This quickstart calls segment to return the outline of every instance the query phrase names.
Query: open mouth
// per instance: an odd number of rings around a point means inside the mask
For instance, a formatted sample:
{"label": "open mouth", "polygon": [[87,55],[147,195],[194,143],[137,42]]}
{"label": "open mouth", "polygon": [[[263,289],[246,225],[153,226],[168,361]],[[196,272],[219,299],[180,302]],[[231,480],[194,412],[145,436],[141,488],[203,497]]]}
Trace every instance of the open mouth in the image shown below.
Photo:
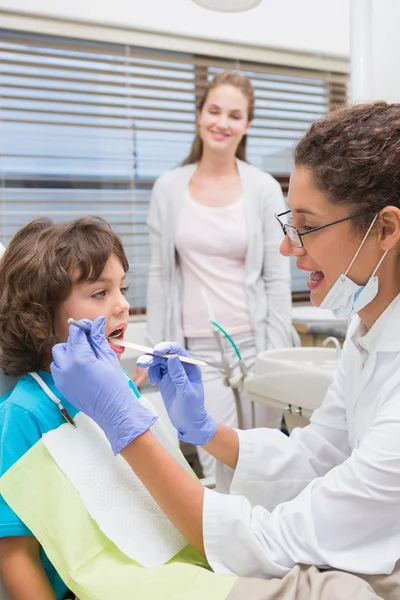
{"label": "open mouth", "polygon": [[125,348],[118,345],[118,340],[123,340],[125,331],[128,324],[119,327],[112,331],[107,337],[110,346],[115,353],[119,356],[125,351]]}
{"label": "open mouth", "polygon": [[323,280],[325,277],[324,273],[321,271],[314,271],[312,272],[311,272],[307,281],[307,285],[308,289],[313,290],[317,288]]}
{"label": "open mouth", "polygon": [[118,328],[113,331],[107,336],[110,339],[122,339],[124,333],[124,329],[122,328]]}

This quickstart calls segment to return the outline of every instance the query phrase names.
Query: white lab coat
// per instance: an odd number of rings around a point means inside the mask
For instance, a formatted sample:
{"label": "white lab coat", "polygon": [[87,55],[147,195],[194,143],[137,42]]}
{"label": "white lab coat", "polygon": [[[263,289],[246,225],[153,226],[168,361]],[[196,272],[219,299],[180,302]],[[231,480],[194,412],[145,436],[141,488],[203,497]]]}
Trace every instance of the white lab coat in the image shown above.
{"label": "white lab coat", "polygon": [[297,563],[334,568],[364,574],[390,574],[400,556],[400,294],[385,311],[367,334],[361,338],[363,325],[356,316],[350,327],[336,377],[329,389],[322,405],[314,414],[308,427],[294,430],[289,438],[277,430],[259,429],[239,432],[240,447],[238,464],[235,471],[219,464],[217,474],[219,485],[226,485],[227,495],[206,489],[203,512],[203,534],[207,559],[216,573],[235,573],[241,576],[282,577]]}

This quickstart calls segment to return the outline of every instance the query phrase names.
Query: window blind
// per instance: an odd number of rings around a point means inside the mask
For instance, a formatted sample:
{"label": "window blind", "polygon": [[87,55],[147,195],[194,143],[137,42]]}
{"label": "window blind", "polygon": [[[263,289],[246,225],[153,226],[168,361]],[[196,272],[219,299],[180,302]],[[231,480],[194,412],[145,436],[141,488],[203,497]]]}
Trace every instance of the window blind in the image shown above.
{"label": "window blind", "polygon": [[[18,228],[37,216],[49,216],[56,221],[72,219],[82,215],[93,214],[104,217],[122,238],[131,266],[129,300],[134,312],[144,312],[146,304],[146,284],[149,256],[146,220],[152,183],[162,172],[179,165],[188,152],[195,131],[196,103],[208,78],[224,68],[235,68],[252,79],[256,94],[256,116],[248,137],[249,160],[257,166],[272,173],[286,187],[290,171],[293,146],[313,121],[338,104],[345,102],[347,78],[345,74],[298,69],[253,63],[235,63],[211,57],[39,35],[0,30],[0,241],[6,245]],[[304,289],[304,281],[294,276],[293,289]]]}

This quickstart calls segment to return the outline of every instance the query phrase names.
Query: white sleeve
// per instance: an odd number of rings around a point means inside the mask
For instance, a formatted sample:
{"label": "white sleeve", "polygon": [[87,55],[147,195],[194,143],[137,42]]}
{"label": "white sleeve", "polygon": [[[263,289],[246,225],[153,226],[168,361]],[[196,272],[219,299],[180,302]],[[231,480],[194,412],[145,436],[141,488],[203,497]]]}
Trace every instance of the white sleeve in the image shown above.
{"label": "white sleeve", "polygon": [[[269,510],[264,506],[254,506],[245,495],[229,496],[206,490],[203,512],[203,526],[206,555],[211,566],[218,573],[233,573],[248,577],[281,577],[298,563],[334,568],[364,574],[380,574],[391,573],[399,556],[400,523],[399,518],[400,494],[400,391],[398,387],[384,403],[359,447],[343,462],[325,474],[312,480],[296,497]],[[293,477],[297,468],[299,479],[306,475],[305,467],[298,459],[289,475]],[[279,464],[287,470],[282,457]],[[264,462],[271,458],[265,453]],[[255,476],[254,468],[248,479]],[[259,467],[258,478],[263,477]],[[279,458],[277,450],[273,459]],[[261,451],[257,457],[260,463]]]}
{"label": "white sleeve", "polygon": [[165,307],[163,283],[162,240],[163,225],[160,218],[159,204],[162,198],[162,185],[158,179],[153,187],[147,223],[149,228],[150,256],[150,261],[147,286],[147,321],[146,340],[148,345],[153,346],[164,340],[165,320]]}
{"label": "white sleeve", "polygon": [[282,241],[282,232],[274,216],[285,211],[286,209],[280,184],[270,177],[265,188],[263,211],[264,250],[263,275],[268,303],[267,322],[267,333],[268,349],[274,349],[292,346],[292,326],[291,309],[292,305],[290,263],[289,258],[282,256],[279,249]]}

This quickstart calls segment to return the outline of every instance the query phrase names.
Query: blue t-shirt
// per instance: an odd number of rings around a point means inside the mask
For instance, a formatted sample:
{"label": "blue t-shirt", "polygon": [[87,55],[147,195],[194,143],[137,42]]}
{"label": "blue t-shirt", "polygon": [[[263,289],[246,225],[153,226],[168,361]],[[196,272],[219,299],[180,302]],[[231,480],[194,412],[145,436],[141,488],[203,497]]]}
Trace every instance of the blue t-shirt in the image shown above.
{"label": "blue t-shirt", "polygon": [[[18,382],[13,390],[0,399],[0,477],[33,446],[41,439],[42,435],[64,424],[65,420],[58,407],[45,393],[30,375],[25,375]],[[33,536],[32,532],[27,528],[0,495],[0,538],[19,536]],[[42,563],[56,595],[57,600],[61,600],[66,594],[67,588],[46,556],[43,550],[41,550]],[[72,418],[79,412],[57,391],[51,374],[39,370],[38,373],[56,396],[60,399]],[[131,388],[139,398],[139,392],[130,379]]]}

